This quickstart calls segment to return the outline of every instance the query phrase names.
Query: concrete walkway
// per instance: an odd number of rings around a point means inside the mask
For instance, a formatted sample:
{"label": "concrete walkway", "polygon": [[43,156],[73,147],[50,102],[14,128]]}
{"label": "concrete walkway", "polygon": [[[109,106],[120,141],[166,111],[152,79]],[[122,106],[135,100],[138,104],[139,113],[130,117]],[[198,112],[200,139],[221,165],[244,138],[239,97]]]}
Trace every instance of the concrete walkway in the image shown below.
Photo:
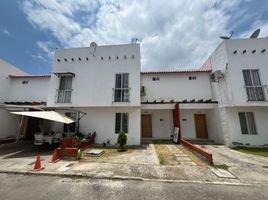
{"label": "concrete walkway", "polygon": [[174,145],[172,144],[168,144],[166,145],[169,150],[175,155],[177,159],[182,165],[189,166],[194,166],[198,165],[194,162],[184,153]]}
{"label": "concrete walkway", "polygon": [[214,165],[218,166],[225,165],[228,167],[228,171],[235,175],[237,177],[243,182],[266,183],[268,183],[268,158],[256,155],[249,154],[240,152],[235,150],[233,150],[223,145],[200,145],[204,148],[209,151],[213,153]]}

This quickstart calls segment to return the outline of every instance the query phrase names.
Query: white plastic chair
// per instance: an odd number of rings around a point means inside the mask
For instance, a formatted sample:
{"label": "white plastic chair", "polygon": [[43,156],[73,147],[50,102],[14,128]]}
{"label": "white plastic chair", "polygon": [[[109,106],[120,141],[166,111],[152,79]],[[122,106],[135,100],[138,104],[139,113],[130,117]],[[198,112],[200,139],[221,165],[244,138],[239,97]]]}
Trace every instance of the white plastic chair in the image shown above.
{"label": "white plastic chair", "polygon": [[62,133],[56,133],[53,139],[53,143],[60,143],[63,139]]}
{"label": "white plastic chair", "polygon": [[42,133],[37,133],[35,134],[34,135],[35,141],[34,142],[35,147],[36,146],[40,146],[44,144],[44,137]]}

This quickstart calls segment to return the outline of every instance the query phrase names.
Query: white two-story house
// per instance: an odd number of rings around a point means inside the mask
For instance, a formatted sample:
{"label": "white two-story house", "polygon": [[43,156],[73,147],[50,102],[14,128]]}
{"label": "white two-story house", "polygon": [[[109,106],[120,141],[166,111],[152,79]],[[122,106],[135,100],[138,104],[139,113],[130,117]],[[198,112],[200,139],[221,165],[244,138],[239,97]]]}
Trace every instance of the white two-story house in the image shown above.
{"label": "white two-story house", "polygon": [[170,71],[146,72],[142,72],[141,77],[142,94],[141,103],[142,114],[141,117],[141,133],[143,138],[163,139],[170,139],[173,133],[175,127],[179,127],[180,131],[181,137],[185,139],[214,139],[215,127],[211,121],[213,121],[214,109],[217,105],[217,102],[212,99],[210,80],[210,75],[211,69],[205,67],[198,69]]}
{"label": "white two-story house", "polygon": [[[135,145],[140,143],[140,71],[141,67],[140,62],[140,48],[139,44],[101,46],[97,46],[96,43],[91,43],[90,47],[65,49],[58,49],[55,53],[49,88],[49,92],[47,100],[47,107],[66,110],[63,112],[72,113],[74,118],[81,118],[76,114],[79,110],[84,116],[79,120],[77,120],[76,129],[84,133],[95,131],[97,132],[96,142],[101,143],[109,141],[113,144],[117,142],[117,135],[121,130],[128,134],[128,144]],[[63,125],[59,124],[54,127],[55,131],[61,131]]]}
{"label": "white two-story house", "polygon": [[[268,143],[268,105],[267,101],[268,61],[268,38],[256,38],[254,39],[236,39],[224,40],[200,68],[168,71],[141,72],[140,55],[140,44],[135,44],[100,46],[93,42],[89,47],[81,48],[57,49],[54,57],[52,70],[50,75],[30,75],[2,61],[0,62],[1,69],[0,79],[2,87],[0,89],[0,111],[1,137],[20,134],[21,136],[31,138],[40,125],[40,121],[30,117],[22,120],[7,111],[15,110],[32,110],[37,109],[35,105],[39,105],[38,109],[47,110],[54,110],[62,113],[74,119],[75,123],[68,126],[55,122],[42,122],[42,127],[46,126],[49,131],[60,132],[81,132],[85,134],[91,132],[97,132],[96,143],[101,143],[109,141],[112,145],[117,142],[118,132],[123,131],[128,134],[128,145],[140,144],[142,139],[171,139],[174,132],[174,127],[178,127],[182,138],[190,140],[212,140],[218,144],[260,146]],[[21,126],[19,131],[18,127],[19,122]]]}
{"label": "white two-story house", "polygon": [[255,38],[253,39],[237,39],[223,40],[223,41],[209,58],[205,64],[211,66],[212,70],[211,80],[212,92],[213,98],[219,102],[215,113],[215,118],[219,127],[221,132],[218,139],[219,142],[229,145],[249,145],[253,146],[268,145],[268,98],[267,92],[268,76],[268,38]]}

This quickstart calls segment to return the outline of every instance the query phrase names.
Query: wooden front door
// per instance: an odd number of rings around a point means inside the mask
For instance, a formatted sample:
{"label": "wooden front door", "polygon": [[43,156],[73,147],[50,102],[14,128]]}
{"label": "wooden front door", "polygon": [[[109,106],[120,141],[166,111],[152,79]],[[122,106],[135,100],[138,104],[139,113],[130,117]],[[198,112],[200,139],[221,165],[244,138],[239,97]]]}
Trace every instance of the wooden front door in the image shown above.
{"label": "wooden front door", "polygon": [[204,114],[195,114],[194,117],[195,122],[196,138],[208,138],[207,130],[206,119],[206,115]]}
{"label": "wooden front door", "polygon": [[150,114],[142,114],[141,117],[141,137],[144,138],[151,138],[152,136],[152,118]]}

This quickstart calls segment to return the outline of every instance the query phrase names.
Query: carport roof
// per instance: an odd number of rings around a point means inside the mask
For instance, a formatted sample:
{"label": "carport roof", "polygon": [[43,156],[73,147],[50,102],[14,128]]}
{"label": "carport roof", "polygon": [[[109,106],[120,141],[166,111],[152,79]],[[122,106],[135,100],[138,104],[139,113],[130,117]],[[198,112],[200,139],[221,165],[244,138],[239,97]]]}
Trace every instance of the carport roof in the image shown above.
{"label": "carport roof", "polygon": [[53,111],[23,111],[21,112],[10,112],[13,114],[25,116],[28,116],[38,118],[45,119],[53,121],[55,121],[67,124],[73,123],[75,121],[70,118],[60,113]]}

